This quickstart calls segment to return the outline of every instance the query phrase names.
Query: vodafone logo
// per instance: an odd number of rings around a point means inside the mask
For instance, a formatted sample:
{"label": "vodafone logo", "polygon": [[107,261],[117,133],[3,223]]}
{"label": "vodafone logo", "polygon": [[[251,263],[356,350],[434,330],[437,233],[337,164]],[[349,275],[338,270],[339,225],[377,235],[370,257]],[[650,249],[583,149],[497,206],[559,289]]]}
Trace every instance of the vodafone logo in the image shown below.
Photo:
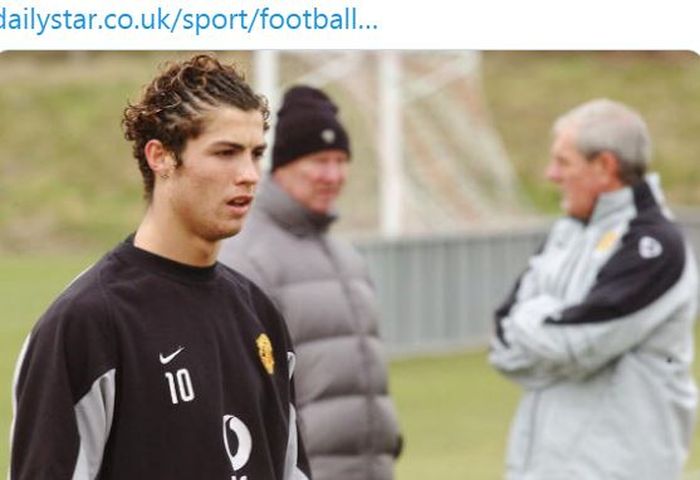
{"label": "vodafone logo", "polygon": [[[243,421],[232,415],[224,415],[223,420],[223,439],[226,452],[234,472],[236,475],[246,465],[250,457],[252,450],[252,438],[249,430]],[[231,480],[247,480],[247,476],[236,477],[234,474]]]}

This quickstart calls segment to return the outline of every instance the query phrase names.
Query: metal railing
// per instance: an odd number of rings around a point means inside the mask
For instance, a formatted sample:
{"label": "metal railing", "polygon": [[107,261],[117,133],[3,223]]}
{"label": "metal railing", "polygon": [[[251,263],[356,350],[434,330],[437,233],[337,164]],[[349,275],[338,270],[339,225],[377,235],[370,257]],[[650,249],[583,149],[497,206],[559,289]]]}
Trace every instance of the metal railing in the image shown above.
{"label": "metal railing", "polygon": [[[390,355],[438,352],[453,349],[485,346],[492,331],[493,312],[510,290],[519,274],[526,268],[528,259],[544,240],[548,227],[539,227],[527,230],[493,233],[483,233],[386,240],[357,240],[355,244],[364,255],[377,291],[381,315],[381,333]],[[700,252],[700,217],[683,217],[680,223],[696,252]]]}

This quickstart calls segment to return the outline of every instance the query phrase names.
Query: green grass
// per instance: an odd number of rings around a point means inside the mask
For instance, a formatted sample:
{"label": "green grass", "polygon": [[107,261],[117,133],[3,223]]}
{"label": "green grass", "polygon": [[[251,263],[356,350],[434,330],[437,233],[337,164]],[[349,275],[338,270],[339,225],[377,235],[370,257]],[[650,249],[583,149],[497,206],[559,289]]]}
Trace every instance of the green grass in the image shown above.
{"label": "green grass", "polygon": [[501,470],[506,439],[510,418],[516,404],[518,393],[515,387],[503,380],[489,369],[483,352],[396,361],[391,364],[391,388],[399,411],[400,419],[406,440],[404,452],[397,466],[398,479],[434,478],[445,479],[497,479]]}
{"label": "green grass", "polygon": [[[485,351],[426,358],[419,358],[392,362],[390,371],[392,391],[398,408],[402,427],[407,438],[405,451],[397,466],[398,480],[410,480],[416,478],[438,478],[444,480],[472,479],[487,480],[502,480],[508,428],[519,397],[519,389],[501,378],[488,366]],[[700,431],[697,427],[686,470],[695,474],[700,470]],[[700,380],[699,361],[694,364],[695,379]]]}
{"label": "green grass", "polygon": [[93,262],[97,256],[86,255],[78,256],[73,255],[68,257],[45,256],[33,257],[0,257],[0,310],[2,318],[0,326],[0,400],[0,477],[7,470],[8,460],[8,438],[11,420],[11,387],[15,361],[23,342],[32,326],[51,301],[68,283],[74,277]]}
{"label": "green grass", "polygon": [[[501,478],[507,431],[519,396],[519,390],[492,371],[487,364],[485,351],[394,361],[390,366],[392,392],[398,408],[405,439],[405,450],[397,466],[399,480],[422,478],[495,480]],[[0,310],[2,317],[0,324],[0,407],[0,476],[6,471],[8,462],[8,435],[11,419],[11,402],[10,389],[15,360],[23,340],[36,319],[71,279],[95,260],[99,255],[85,253],[78,256],[28,256],[0,257]],[[700,430],[696,436],[687,470],[694,471],[700,469]],[[700,378],[700,370],[696,361],[696,378]]]}

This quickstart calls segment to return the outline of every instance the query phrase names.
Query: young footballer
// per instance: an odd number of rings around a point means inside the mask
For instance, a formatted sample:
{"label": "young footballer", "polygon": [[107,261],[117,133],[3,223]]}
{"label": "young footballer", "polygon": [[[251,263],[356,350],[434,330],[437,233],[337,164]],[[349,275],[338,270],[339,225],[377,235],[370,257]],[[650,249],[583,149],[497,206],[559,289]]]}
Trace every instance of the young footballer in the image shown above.
{"label": "young footballer", "polygon": [[148,208],[137,230],[68,286],[37,323],[25,343],[18,362],[14,388],[15,411],[10,478],[14,480],[45,479],[169,479],[246,480],[308,479],[306,456],[297,435],[292,376],[295,358],[281,317],[266,296],[243,276],[216,262],[220,240],[238,233],[251,205],[259,177],[258,162],[265,148],[268,111],[265,99],[255,94],[236,70],[210,56],[202,55],[171,66],[149,84],[141,100],[125,109],[123,123],[143,177]]}

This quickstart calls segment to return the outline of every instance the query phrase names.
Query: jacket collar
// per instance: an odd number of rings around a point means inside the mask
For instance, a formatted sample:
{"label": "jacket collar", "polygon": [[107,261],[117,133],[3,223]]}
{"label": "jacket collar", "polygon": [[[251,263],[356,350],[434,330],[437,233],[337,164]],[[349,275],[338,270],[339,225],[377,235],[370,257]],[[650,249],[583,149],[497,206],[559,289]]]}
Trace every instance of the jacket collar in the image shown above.
{"label": "jacket collar", "polygon": [[269,174],[261,183],[258,189],[255,202],[257,207],[274,221],[287,230],[298,236],[312,235],[326,232],[330,226],[337,218],[336,213],[323,214],[312,211],[293,198],[275,182]]}
{"label": "jacket collar", "polygon": [[593,213],[587,224],[593,224],[599,222],[604,218],[621,210],[633,206],[640,212],[651,208],[660,206],[665,210],[664,206],[665,200],[661,189],[659,176],[655,172],[645,176],[644,180],[632,186],[628,186],[614,191],[602,194],[598,198]]}

